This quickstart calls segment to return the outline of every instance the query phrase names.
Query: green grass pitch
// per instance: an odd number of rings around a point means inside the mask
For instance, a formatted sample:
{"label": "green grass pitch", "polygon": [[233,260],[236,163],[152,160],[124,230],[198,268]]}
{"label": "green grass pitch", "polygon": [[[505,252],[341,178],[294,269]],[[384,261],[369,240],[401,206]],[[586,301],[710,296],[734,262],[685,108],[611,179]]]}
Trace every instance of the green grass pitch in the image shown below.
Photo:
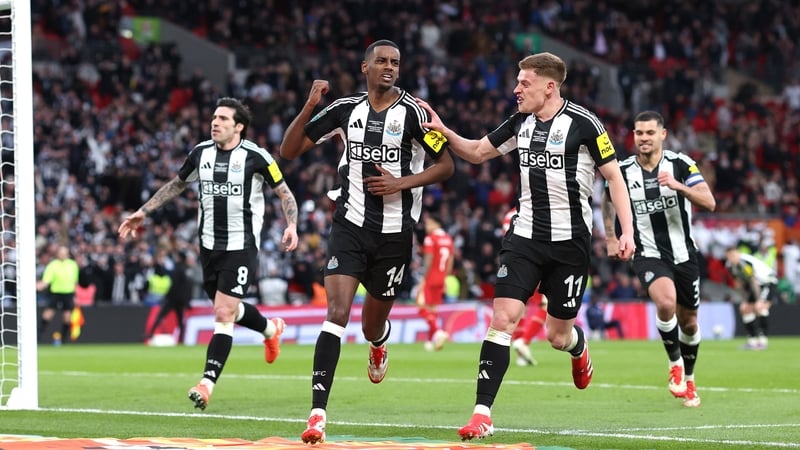
{"label": "green grass pitch", "polygon": [[[703,405],[696,409],[685,408],[667,392],[667,359],[660,341],[592,341],[590,345],[595,371],[592,386],[581,392],[572,385],[568,355],[551,349],[547,343],[537,341],[531,346],[539,366],[517,367],[513,359],[492,412],[496,433],[482,443],[529,443],[536,446],[582,449],[800,448],[800,338],[771,338],[768,351],[752,352],[738,350],[743,340],[720,341],[706,340],[701,344],[696,380]],[[69,438],[86,437],[149,437],[238,438],[254,441],[273,436],[299,440],[310,408],[310,376],[313,346],[285,344],[278,360],[271,365],[264,364],[261,346],[235,346],[206,411],[195,410],[185,393],[201,377],[206,347],[148,347],[141,345],[86,345],[40,346],[39,351],[39,411],[0,410],[0,433]],[[374,386],[366,377],[367,346],[356,344],[344,344],[328,409],[328,439],[386,440],[415,438],[434,441],[458,441],[456,429],[466,423],[472,411],[479,344],[450,344],[440,352],[426,353],[421,345],[389,345],[390,365],[385,382]]]}

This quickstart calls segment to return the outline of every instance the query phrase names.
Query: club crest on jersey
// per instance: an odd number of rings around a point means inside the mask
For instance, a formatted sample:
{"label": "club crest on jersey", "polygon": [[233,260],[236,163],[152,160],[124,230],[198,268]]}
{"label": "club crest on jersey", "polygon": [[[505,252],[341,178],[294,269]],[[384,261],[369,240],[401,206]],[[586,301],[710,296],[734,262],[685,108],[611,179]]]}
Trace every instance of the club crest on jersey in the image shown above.
{"label": "club crest on jersey", "polygon": [[395,120],[388,124],[385,128],[386,133],[391,136],[399,136],[402,132],[402,126],[400,122]]}
{"label": "club crest on jersey", "polygon": [[552,145],[561,145],[564,141],[564,135],[561,130],[557,130],[551,134],[549,138],[549,143]]}
{"label": "club crest on jersey", "polygon": [[508,270],[506,265],[504,264],[500,266],[497,273],[497,278],[504,278],[508,276]]}
{"label": "club crest on jersey", "polygon": [[327,269],[332,270],[336,269],[339,265],[338,260],[336,256],[332,256],[329,261],[327,265]]}
{"label": "club crest on jersey", "polygon": [[231,166],[231,171],[236,173],[241,172],[243,167],[241,161],[235,161]]}

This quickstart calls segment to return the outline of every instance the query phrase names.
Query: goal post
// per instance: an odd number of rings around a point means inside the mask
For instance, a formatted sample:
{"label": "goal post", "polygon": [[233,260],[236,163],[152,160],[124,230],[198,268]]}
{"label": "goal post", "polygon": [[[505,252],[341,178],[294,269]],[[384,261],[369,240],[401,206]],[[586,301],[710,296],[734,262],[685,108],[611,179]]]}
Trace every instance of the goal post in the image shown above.
{"label": "goal post", "polygon": [[[8,25],[0,29],[3,57],[0,61],[0,93],[13,92],[12,99],[0,98],[0,144],[3,154],[0,184],[2,199],[0,209],[3,219],[3,236],[13,235],[14,249],[8,249],[7,238],[0,241],[3,246],[1,275],[4,287],[16,285],[16,291],[4,292],[0,302],[0,314],[14,316],[0,321],[2,327],[0,361],[0,409],[38,409],[38,354],[36,276],[33,129],[32,60],[31,14],[29,0],[0,0],[0,18]],[[13,224],[13,229],[5,229],[5,224]],[[6,144],[12,142],[14,147],[8,149]],[[5,110],[12,103],[13,109]],[[16,329],[4,329],[9,325]],[[6,166],[13,165],[13,170]]]}

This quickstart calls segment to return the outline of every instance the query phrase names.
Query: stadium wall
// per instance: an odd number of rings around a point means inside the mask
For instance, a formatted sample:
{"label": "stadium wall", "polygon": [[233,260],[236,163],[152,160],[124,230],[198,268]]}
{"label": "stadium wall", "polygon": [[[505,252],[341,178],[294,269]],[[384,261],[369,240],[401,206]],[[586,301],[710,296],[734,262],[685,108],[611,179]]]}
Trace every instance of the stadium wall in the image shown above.
{"label": "stadium wall", "polygon": [[[145,328],[155,317],[159,307],[130,306],[95,306],[82,308],[85,321],[76,343],[143,343]],[[440,310],[444,328],[450,332],[455,342],[478,342],[483,339],[491,314],[491,308],[484,302],[461,302],[442,306]],[[627,339],[659,339],[655,328],[655,309],[652,303],[640,302],[604,303],[607,317],[621,320]],[[270,308],[258,306],[270,316],[281,315],[288,324],[283,338],[287,342],[310,344],[314,342],[325,315],[325,309],[318,307],[294,307]],[[732,303],[712,302],[701,305],[701,329],[705,339],[726,339],[745,335],[737,309]],[[422,342],[428,326],[418,315],[416,305],[396,305],[392,313],[394,342]],[[185,344],[190,345],[207,343],[213,331],[213,309],[209,307],[196,307],[188,312]],[[772,307],[770,319],[770,335],[800,335],[800,305],[777,304]],[[352,317],[346,331],[345,339],[349,342],[363,342],[360,329],[360,308],[354,307]],[[1,315],[3,323],[2,345],[16,345],[15,316]],[[234,336],[235,342],[245,344],[261,344],[261,339],[254,333],[237,327]],[[174,318],[170,316],[159,329],[159,333],[177,336]],[[56,318],[42,338],[42,345],[51,343],[51,333],[61,327]],[[585,316],[581,314],[578,322],[583,324]],[[537,339],[545,339],[541,334]]]}

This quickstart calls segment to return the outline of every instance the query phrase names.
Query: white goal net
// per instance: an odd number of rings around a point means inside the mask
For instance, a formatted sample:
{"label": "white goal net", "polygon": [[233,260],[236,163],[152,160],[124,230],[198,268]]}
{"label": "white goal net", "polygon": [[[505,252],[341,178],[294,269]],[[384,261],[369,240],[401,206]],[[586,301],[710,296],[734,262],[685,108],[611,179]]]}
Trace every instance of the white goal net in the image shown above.
{"label": "white goal net", "polygon": [[37,312],[35,281],[35,206],[33,161],[31,12],[29,1],[0,0],[0,409],[38,409]]}

